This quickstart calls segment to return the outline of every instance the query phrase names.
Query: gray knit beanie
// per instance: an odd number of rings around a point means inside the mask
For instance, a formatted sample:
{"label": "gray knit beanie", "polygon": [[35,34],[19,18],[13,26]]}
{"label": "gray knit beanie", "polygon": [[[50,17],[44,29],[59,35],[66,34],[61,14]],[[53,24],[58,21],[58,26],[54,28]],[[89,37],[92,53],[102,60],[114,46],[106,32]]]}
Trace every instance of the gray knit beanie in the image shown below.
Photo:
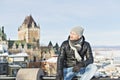
{"label": "gray knit beanie", "polygon": [[81,37],[83,34],[84,28],[83,28],[80,26],[75,26],[77,27],[73,27],[71,30],[71,32],[74,32]]}

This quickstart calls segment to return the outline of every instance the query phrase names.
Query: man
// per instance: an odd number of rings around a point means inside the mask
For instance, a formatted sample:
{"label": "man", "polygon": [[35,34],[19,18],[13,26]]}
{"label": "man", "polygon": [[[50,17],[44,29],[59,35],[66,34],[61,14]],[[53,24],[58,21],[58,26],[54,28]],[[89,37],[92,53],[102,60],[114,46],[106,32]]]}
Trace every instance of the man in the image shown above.
{"label": "man", "polygon": [[92,52],[90,44],[87,42],[86,42],[84,37],[83,34],[84,29],[82,27],[78,26],[76,28],[75,26],[72,30],[71,28],[70,34],[68,38],[68,40],[64,41],[61,46],[60,49],[60,53],[58,57],[57,64],[57,78],[55,79],[60,80],[72,80],[72,78],[76,76],[81,76],[77,78],[79,79],[77,80],[90,80],[93,76],[97,69],[97,67],[93,64],[93,60],[94,61]]}

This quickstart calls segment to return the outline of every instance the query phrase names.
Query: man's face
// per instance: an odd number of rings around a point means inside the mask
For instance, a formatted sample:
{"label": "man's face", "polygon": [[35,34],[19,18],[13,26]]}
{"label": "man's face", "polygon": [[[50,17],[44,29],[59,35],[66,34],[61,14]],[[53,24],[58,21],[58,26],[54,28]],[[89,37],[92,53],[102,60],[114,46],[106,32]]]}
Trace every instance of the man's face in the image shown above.
{"label": "man's face", "polygon": [[70,32],[70,40],[77,40],[81,37],[79,35],[74,32]]}

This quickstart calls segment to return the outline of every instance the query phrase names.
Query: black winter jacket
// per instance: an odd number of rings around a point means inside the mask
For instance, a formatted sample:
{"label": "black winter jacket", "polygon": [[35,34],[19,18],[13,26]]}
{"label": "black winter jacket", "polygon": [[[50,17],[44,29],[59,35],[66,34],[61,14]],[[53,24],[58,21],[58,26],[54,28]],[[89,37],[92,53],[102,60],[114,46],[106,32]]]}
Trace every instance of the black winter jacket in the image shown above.
{"label": "black winter jacket", "polygon": [[[63,42],[60,48],[60,53],[58,57],[57,64],[57,72],[61,72],[59,71],[63,72],[63,68],[73,67],[77,64],[79,63],[75,57],[74,52],[70,47],[69,42],[69,40],[67,40]],[[83,65],[83,67],[85,67],[90,64],[93,63],[93,57],[91,47],[89,43],[85,41],[84,37],[83,36],[82,49],[79,51],[78,52],[81,57],[81,62]]]}

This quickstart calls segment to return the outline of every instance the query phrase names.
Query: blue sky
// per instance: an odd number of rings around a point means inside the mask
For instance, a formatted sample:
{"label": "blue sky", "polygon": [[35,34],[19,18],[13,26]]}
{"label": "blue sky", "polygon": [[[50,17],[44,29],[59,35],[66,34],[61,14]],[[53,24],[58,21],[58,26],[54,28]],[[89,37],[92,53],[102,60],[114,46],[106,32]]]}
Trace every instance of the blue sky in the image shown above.
{"label": "blue sky", "polygon": [[60,44],[65,40],[66,40],[72,27],[80,25],[80,26],[84,27],[85,31],[84,30],[84,35],[86,39],[92,46],[96,45],[100,45],[113,46],[120,45],[120,0],[73,0],[75,1],[71,0],[1,0],[0,3],[0,26],[4,26],[5,28],[5,32],[7,35],[7,39],[9,39],[9,38],[14,40],[18,39],[18,34],[17,36],[18,29],[22,24],[26,16],[28,16],[31,14],[34,19],[36,23],[40,25],[40,30],[41,28],[40,34],[41,39],[40,41],[41,45],[47,45],[51,40],[54,46],[56,42]]}

